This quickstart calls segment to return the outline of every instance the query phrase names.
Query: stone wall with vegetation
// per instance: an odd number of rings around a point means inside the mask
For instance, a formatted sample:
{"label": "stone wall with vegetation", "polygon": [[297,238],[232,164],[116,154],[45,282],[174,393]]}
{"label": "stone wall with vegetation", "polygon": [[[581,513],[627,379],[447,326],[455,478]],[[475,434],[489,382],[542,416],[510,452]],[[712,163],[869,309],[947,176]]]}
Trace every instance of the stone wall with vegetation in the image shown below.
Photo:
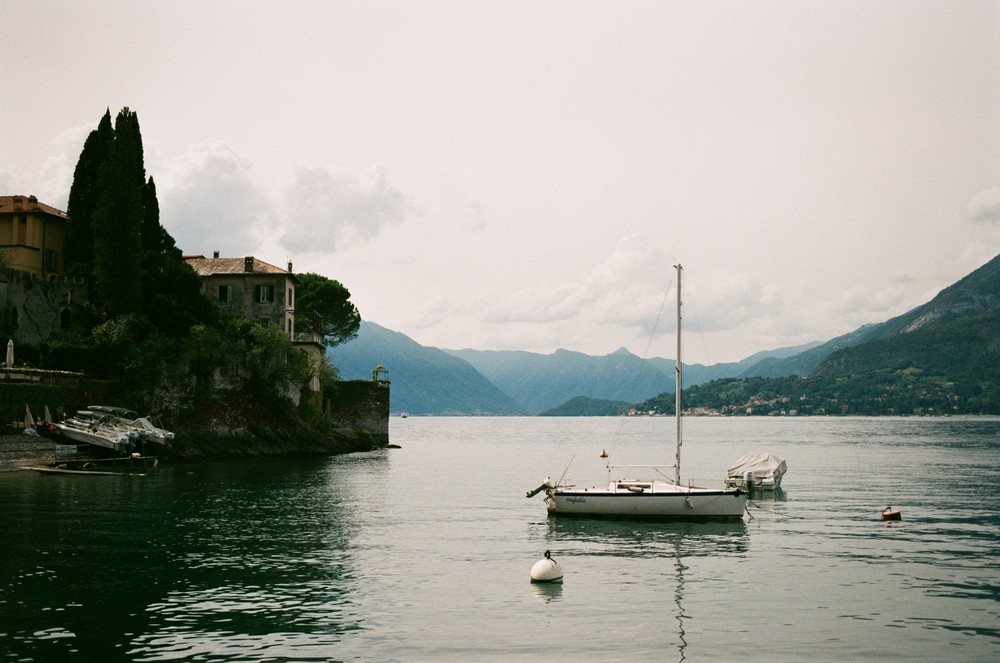
{"label": "stone wall with vegetation", "polygon": [[[83,279],[62,277],[53,275],[44,277],[26,272],[9,269],[0,269],[0,331],[4,345],[11,338],[17,343],[36,344],[61,332],[80,329],[81,322],[75,308],[87,303],[87,286]],[[15,363],[19,361],[15,346]]]}
{"label": "stone wall with vegetation", "polygon": [[328,392],[329,405],[328,416],[335,427],[348,430],[353,430],[383,444],[388,444],[389,436],[388,430],[390,395],[389,387],[373,381],[341,381],[333,383],[332,394]]}
{"label": "stone wall with vegetation", "polygon": [[[266,398],[242,389],[213,390],[208,398],[194,399],[182,380],[177,380],[172,396],[161,401],[165,407],[154,413],[162,415],[164,426],[174,431],[177,437],[166,459],[180,462],[294,455],[329,455],[365,451],[388,446],[389,389],[371,382],[330,382],[327,389],[334,397],[327,399],[320,416],[318,407],[295,407],[285,399]],[[60,407],[70,413],[95,403],[134,408],[139,406],[130,399],[127,385],[118,381],[78,379],[29,382],[0,381],[0,433],[20,433],[26,403],[37,418],[47,405],[54,416]]]}

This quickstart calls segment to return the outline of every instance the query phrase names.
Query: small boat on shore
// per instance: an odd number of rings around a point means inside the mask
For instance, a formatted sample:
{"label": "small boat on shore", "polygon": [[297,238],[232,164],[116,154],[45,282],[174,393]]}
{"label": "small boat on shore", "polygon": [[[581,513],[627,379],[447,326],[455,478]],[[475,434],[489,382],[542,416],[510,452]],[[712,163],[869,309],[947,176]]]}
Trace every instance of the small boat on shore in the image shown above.
{"label": "small boat on shore", "polygon": [[136,436],[144,441],[159,444],[166,447],[170,446],[175,436],[173,432],[166,430],[154,416],[141,417],[136,412],[120,407],[97,405],[92,405],[86,410],[92,414],[108,417],[111,422],[129,432],[134,432]]}
{"label": "small boat on shore", "polygon": [[62,467],[47,467],[38,466],[29,468],[30,469],[43,474],[81,475],[102,476],[118,475],[124,473],[106,471],[92,470],[78,470]]}
{"label": "small boat on shore", "polygon": [[37,466],[26,468],[45,474],[86,475],[121,475],[144,476],[158,469],[159,459],[154,456],[143,456],[136,453],[128,456],[111,458],[82,458],[61,460],[51,465]]}
{"label": "small boat on shore", "polygon": [[87,444],[107,449],[123,454],[131,452],[133,439],[129,432],[115,425],[106,417],[93,417],[88,414],[79,413],[73,417],[69,417],[62,421],[57,421],[52,424],[58,434],[73,442]]}
{"label": "small boat on shore", "polygon": [[165,449],[170,447],[174,438],[174,433],[165,429],[152,417],[142,417],[129,409],[110,406],[94,405],[86,409],[80,410],[70,417],[63,416],[62,420],[52,421],[46,407],[46,424],[53,433],[73,442],[87,444],[107,449],[120,454],[131,454],[133,450],[145,453],[148,445],[155,445]]}

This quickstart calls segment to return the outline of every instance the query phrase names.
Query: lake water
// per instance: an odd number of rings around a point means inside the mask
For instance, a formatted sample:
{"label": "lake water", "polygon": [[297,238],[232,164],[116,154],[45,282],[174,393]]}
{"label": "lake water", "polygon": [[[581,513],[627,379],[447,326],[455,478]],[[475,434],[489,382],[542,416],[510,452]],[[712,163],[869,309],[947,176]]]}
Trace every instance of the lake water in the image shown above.
{"label": "lake water", "polygon": [[[342,457],[166,467],[149,477],[69,477],[19,473],[0,476],[0,651],[4,660],[273,661],[708,660],[999,660],[1000,651],[1000,418],[686,418],[682,475],[709,484],[746,451],[769,451],[786,458],[789,468],[780,495],[757,498],[743,524],[680,524],[549,519],[541,496],[524,499],[548,474],[594,485],[606,481],[599,454],[605,448],[618,463],[670,462],[673,456],[672,418],[411,418],[391,421],[390,439],[403,448]],[[528,572],[547,548],[567,572],[563,585],[531,585]],[[885,525],[879,513],[889,504],[902,508],[903,521]]]}

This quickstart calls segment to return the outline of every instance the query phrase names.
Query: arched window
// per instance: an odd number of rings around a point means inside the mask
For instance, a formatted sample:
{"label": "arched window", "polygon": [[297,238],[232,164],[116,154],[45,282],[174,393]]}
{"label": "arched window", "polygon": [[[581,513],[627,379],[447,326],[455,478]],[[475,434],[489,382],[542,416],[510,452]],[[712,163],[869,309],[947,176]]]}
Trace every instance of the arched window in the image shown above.
{"label": "arched window", "polygon": [[60,330],[65,331],[69,330],[71,322],[71,310],[67,308],[63,308],[60,314]]}

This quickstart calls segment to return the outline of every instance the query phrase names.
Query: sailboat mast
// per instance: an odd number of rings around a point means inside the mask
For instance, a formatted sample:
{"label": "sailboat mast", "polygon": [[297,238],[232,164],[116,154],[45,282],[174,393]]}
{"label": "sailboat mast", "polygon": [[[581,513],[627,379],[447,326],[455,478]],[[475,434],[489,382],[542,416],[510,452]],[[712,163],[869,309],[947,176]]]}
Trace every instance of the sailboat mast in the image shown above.
{"label": "sailboat mast", "polygon": [[677,272],[677,292],[676,347],[675,374],[675,412],[676,434],[675,483],[680,486],[681,451],[682,441],[682,386],[681,337],[681,322],[682,318],[681,311],[682,302],[681,297],[681,287],[682,265],[678,264],[674,266]]}

